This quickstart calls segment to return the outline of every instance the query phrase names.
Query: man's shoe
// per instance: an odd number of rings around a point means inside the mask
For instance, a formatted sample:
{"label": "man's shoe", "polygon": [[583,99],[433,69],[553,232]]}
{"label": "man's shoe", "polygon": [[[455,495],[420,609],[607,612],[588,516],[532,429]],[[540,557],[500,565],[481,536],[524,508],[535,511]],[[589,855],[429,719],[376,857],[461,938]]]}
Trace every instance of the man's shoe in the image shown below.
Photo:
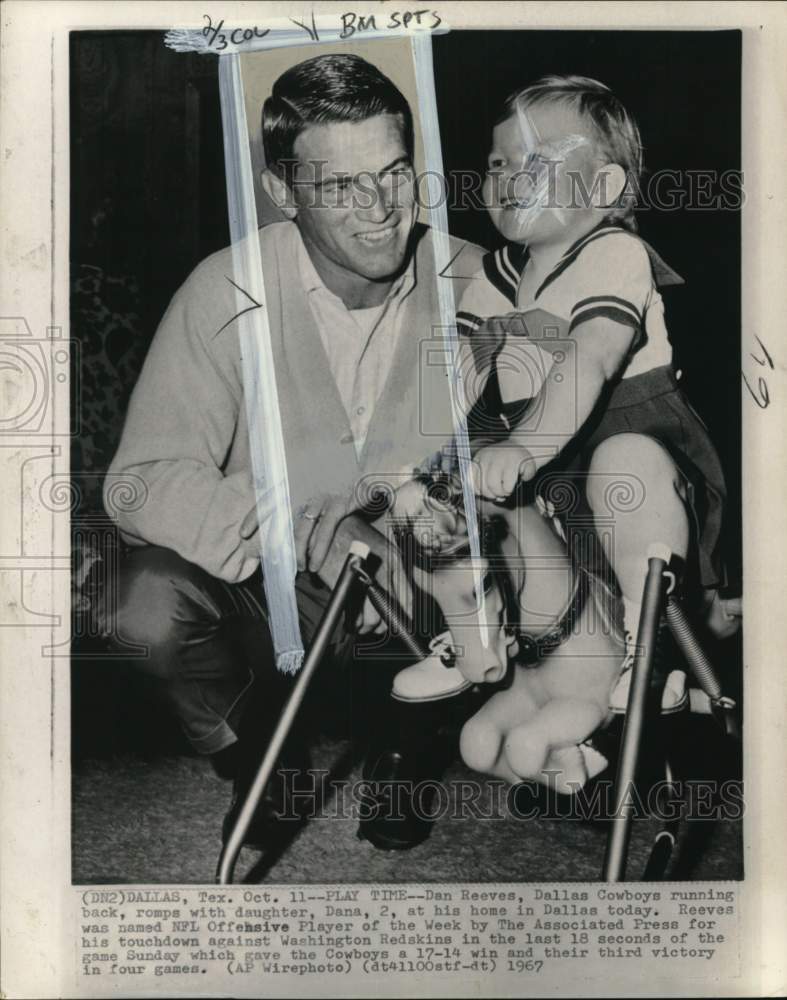
{"label": "man's shoe", "polygon": [[[296,724],[287,737],[243,839],[243,844],[261,850],[280,843],[293,835],[303,822],[302,812],[304,800],[293,794],[301,782],[307,784],[310,765],[309,753],[304,749],[300,727]],[[241,717],[237,741],[230,749],[227,765],[234,763],[232,800],[222,825],[222,841],[226,843],[238,819],[267,751],[278,720],[281,707],[289,693],[291,685],[279,676],[270,678],[264,689],[259,684],[253,689]]]}
{"label": "man's shoe", "polygon": [[[301,767],[294,767],[292,763],[280,758],[265,788],[243,839],[243,845],[259,850],[263,850],[280,841],[295,831],[303,822],[303,816],[296,810],[297,803],[293,794],[296,777],[304,771]],[[256,775],[256,770],[246,768],[234,778],[231,805],[222,823],[222,842],[226,843],[239,817]]]}
{"label": "man's shoe", "polygon": [[380,753],[365,773],[367,793],[365,804],[368,815],[360,821],[357,835],[359,839],[364,839],[380,850],[408,850],[427,840],[435,818],[429,814],[435,790],[411,777],[411,771],[403,754],[392,749]]}
{"label": "man's shoe", "polygon": [[437,791],[436,784],[449,764],[456,749],[456,737],[440,731],[441,723],[445,722],[452,698],[441,701],[416,704],[390,703],[387,724],[375,740],[364,769],[365,793],[363,804],[364,813],[358,827],[358,835],[380,850],[408,850],[427,840],[436,819],[434,808]]}

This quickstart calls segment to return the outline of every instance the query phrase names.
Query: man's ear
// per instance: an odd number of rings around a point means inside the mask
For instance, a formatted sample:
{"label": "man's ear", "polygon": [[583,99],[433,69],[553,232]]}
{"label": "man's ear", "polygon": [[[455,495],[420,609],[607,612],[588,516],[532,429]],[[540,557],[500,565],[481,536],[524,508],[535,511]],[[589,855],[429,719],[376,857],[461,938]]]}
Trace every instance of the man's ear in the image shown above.
{"label": "man's ear", "polygon": [[626,170],[618,164],[606,164],[598,170],[591,194],[593,206],[597,208],[606,209],[612,207],[617,202],[624,190],[626,183]]}
{"label": "man's ear", "polygon": [[265,193],[284,215],[287,219],[292,220],[297,216],[297,208],[290,188],[283,179],[270,169],[266,168],[262,171],[261,178],[262,187]]}

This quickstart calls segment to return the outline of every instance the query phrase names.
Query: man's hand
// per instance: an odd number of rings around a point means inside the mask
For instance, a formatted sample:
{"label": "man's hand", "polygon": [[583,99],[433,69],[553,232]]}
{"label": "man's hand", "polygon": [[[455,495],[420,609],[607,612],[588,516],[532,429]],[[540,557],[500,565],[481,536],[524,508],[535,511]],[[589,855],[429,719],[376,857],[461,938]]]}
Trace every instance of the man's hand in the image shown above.
{"label": "man's hand", "polygon": [[510,445],[492,445],[481,448],[475,455],[473,462],[474,491],[480,496],[499,501],[506,499],[516,488],[520,480],[527,481],[533,478],[537,469],[536,464],[529,451],[525,447]]}
{"label": "man's hand", "polygon": [[307,569],[316,574],[320,573],[339,524],[353,509],[351,495],[334,495],[315,498],[308,502],[296,515],[294,530],[298,570],[303,572]]}
{"label": "man's hand", "polygon": [[[392,596],[408,618],[412,620],[413,608],[413,597],[412,586],[403,566],[398,547],[378,530],[359,517],[350,515],[341,522],[319,573],[320,578],[331,587],[335,585],[352,541],[358,540],[368,545],[372,556],[376,556],[379,564],[374,576],[378,584]],[[388,628],[367,598],[361,615],[356,623],[357,630],[362,634],[370,632],[384,634]]]}
{"label": "man's hand", "polygon": [[[352,495],[333,495],[313,498],[296,513],[293,527],[298,571],[302,572],[307,569],[318,574],[325,560],[339,523],[353,508]],[[259,528],[256,505],[246,516],[240,527],[240,535],[245,540],[251,540]]]}
{"label": "man's hand", "polygon": [[[377,557],[379,565],[374,575],[377,581],[397,602],[409,619],[413,616],[412,587],[404,569],[398,548],[379,531],[360,517],[352,515],[352,496],[317,497],[303,507],[295,519],[294,530],[298,570],[315,572],[328,586],[333,587],[336,583],[348,553],[350,543],[356,539],[367,544],[371,554]],[[360,633],[384,633],[388,628],[367,599],[356,626]],[[240,536],[251,545],[258,528],[256,505],[246,516],[240,527]]]}

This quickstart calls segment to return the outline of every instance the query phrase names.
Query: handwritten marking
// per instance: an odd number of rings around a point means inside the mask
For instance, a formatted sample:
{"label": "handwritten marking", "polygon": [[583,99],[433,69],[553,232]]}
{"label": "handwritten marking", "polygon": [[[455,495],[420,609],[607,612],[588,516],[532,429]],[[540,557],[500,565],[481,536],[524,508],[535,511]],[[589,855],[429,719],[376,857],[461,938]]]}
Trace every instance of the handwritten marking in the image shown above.
{"label": "handwritten marking", "polygon": [[[411,26],[431,30],[437,29],[443,21],[436,11],[428,9],[393,11],[384,15],[369,14],[365,15],[350,10],[340,15],[339,38],[346,39],[357,33],[404,29]],[[264,37],[272,30],[268,28],[252,27],[228,29],[223,18],[215,21],[209,14],[204,14],[203,18],[206,23],[201,32],[207,43],[207,48],[219,52],[225,51],[229,46],[239,47]],[[314,13],[312,13],[310,23],[300,21],[293,17],[287,18],[292,24],[303,30],[311,41],[316,42],[321,41]],[[377,23],[377,18],[388,17],[386,22]]]}
{"label": "handwritten marking", "polygon": [[252,304],[231,317],[214,335],[214,337],[221,333],[224,329],[237,319],[244,314],[262,306],[262,303],[255,300],[253,296],[240,286],[227,275],[224,278],[240,292],[249,299]]}
{"label": "handwritten marking", "polygon": [[[750,383],[745,372],[741,372],[744,383],[750,394],[759,408],[763,409],[767,408],[770,403],[770,393],[767,381],[763,375],[758,376],[755,390]],[[750,351],[750,356],[757,364],[773,371],[775,367],[771,356],[767,349],[759,337],[755,335],[757,342],[763,353],[764,357],[761,357]]]}
{"label": "handwritten marking", "polygon": [[310,37],[313,41],[319,41],[319,35],[316,26],[314,13],[312,13],[312,21],[311,28],[292,17],[288,19],[308,33]]}
{"label": "handwritten marking", "polygon": [[461,280],[477,280],[484,277],[482,275],[454,274],[450,273],[450,270],[468,245],[465,241],[460,247],[443,269],[438,273],[438,277]]}
{"label": "handwritten marking", "polygon": [[[428,9],[421,9],[414,11],[392,11],[388,16],[388,21],[378,26],[375,14],[365,16],[351,11],[341,14],[342,28],[339,38],[344,39],[350,37],[357,32],[372,30],[389,30],[401,28],[407,28],[412,24],[432,30],[436,29],[443,22],[436,11]],[[426,18],[430,19],[430,23],[425,23]]]}
{"label": "handwritten marking", "polygon": [[202,35],[208,39],[208,47],[216,46],[216,51],[223,51],[230,44],[238,46],[253,39],[265,37],[269,32],[269,28],[261,29],[257,27],[249,28],[236,28],[229,32],[229,36],[223,31],[224,19],[220,20],[214,25],[210,16],[206,14],[202,16],[208,23],[202,30]]}

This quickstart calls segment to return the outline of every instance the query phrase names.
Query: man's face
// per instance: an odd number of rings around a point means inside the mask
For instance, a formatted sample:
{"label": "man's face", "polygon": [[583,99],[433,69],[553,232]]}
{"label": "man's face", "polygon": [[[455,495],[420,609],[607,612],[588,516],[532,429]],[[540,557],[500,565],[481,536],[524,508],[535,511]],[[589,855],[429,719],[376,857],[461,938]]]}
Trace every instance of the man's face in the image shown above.
{"label": "man's face", "polygon": [[355,123],[344,122],[310,126],[299,135],[293,147],[297,161],[292,186],[299,229],[320,275],[330,288],[341,296],[344,289],[357,289],[360,281],[382,282],[390,279],[404,266],[408,240],[416,219],[413,167],[403,137],[402,124],[397,116],[384,114]]}
{"label": "man's face", "polygon": [[508,240],[532,245],[570,238],[573,232],[583,230],[593,209],[579,197],[578,178],[590,191],[596,167],[595,151],[587,123],[572,107],[556,102],[546,102],[518,110],[495,127],[484,189],[485,203],[495,226]]}

